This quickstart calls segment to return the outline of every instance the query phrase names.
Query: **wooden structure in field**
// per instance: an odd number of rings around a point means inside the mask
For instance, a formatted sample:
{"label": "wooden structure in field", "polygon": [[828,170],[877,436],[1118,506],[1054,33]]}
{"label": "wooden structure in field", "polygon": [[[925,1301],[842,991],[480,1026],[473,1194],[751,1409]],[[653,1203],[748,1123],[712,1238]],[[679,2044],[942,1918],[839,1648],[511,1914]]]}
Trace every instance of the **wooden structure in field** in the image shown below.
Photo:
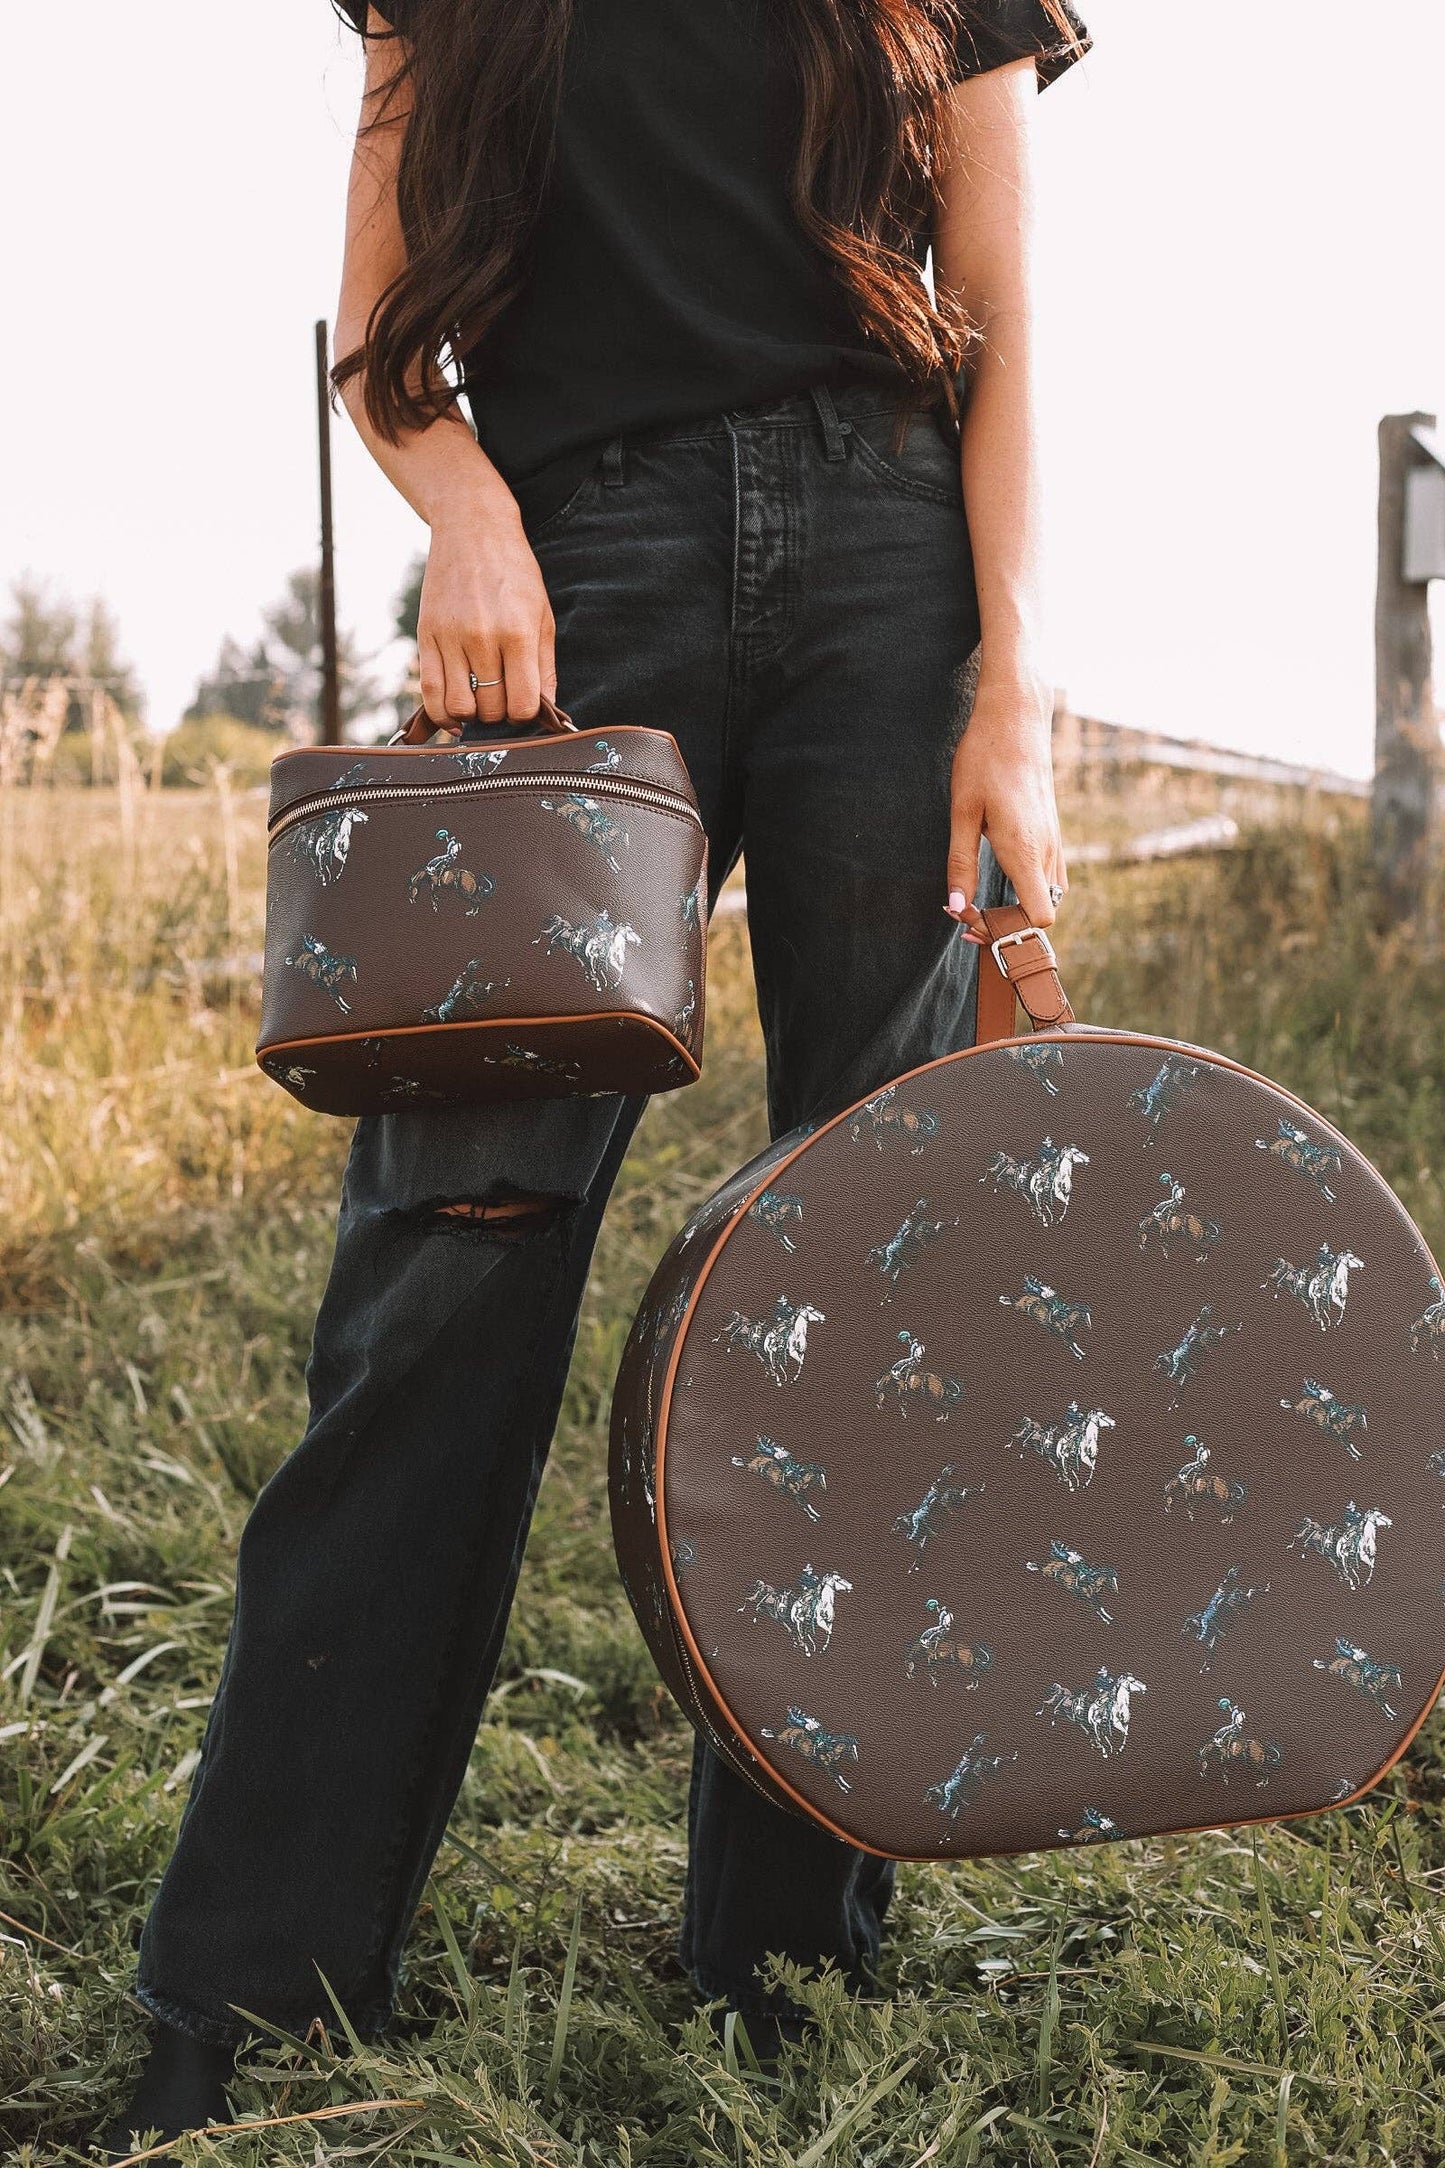
{"label": "wooden structure in field", "polygon": [[1062,694],[1056,696],[1052,737],[1055,777],[1060,786],[1090,792],[1167,793],[1182,772],[1219,779],[1224,783],[1316,792],[1328,796],[1366,798],[1372,789],[1368,779],[1217,745],[1209,741],[1135,728],[1075,714]]}
{"label": "wooden structure in field", "polygon": [[1445,577],[1445,446],[1434,436],[1435,416],[1414,413],[1385,416],[1379,424],[1378,562],[1375,618],[1376,720],[1372,832],[1381,904],[1387,921],[1401,924],[1415,917],[1441,871],[1441,738],[1434,697],[1429,606],[1429,580]]}

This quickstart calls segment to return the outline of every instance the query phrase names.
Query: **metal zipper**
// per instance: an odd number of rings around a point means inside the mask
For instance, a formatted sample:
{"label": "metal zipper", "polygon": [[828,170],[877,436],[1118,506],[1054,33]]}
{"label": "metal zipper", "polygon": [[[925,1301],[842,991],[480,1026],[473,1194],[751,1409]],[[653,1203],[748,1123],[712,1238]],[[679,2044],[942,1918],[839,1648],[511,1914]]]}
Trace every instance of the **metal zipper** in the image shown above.
{"label": "metal zipper", "polygon": [[681,792],[606,775],[579,775],[575,773],[520,773],[477,778],[465,776],[423,785],[359,785],[304,799],[277,818],[268,835],[273,844],[294,826],[322,814],[350,806],[381,801],[423,800],[510,790],[559,789],[581,797],[609,797],[646,805],[685,819],[700,828],[702,824],[696,808]]}

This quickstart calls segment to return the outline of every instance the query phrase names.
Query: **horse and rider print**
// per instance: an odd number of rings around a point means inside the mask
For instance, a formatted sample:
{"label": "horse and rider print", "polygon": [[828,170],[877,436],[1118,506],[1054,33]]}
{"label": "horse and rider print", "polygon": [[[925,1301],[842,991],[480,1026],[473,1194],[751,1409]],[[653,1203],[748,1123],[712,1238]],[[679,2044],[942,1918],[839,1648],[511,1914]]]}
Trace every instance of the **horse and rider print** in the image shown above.
{"label": "horse and rider print", "polygon": [[[1388,1186],[1327,1123],[1247,1069],[1170,1042],[1059,1031],[933,1061],[778,1139],[715,1213],[702,1206],[648,1298],[619,1387],[642,1430],[662,1438],[653,1533],[634,1479],[627,1503],[642,1547],[672,1545],[671,1609],[685,1624],[689,1668],[677,1688],[718,1751],[770,1796],[886,1856],[932,1859],[1077,1846],[1324,1810],[1378,1781],[1445,1674],[1445,1429],[1440,1421],[1445,1282]],[[632,1562],[638,1616],[651,1636],[647,1573]]]}

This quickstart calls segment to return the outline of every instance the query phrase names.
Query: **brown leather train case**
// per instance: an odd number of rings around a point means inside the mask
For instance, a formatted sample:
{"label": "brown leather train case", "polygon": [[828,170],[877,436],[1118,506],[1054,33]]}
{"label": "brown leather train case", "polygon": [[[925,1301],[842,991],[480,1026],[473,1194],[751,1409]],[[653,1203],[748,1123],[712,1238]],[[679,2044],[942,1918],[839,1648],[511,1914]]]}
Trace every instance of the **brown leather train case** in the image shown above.
{"label": "brown leather train case", "polygon": [[[624,1351],[612,1418],[611,1503],[622,1578],[660,1670],[694,1725],[757,1788],[870,1851],[906,1859],[991,1854],[1301,1815],[1358,1797],[1389,1769],[1435,1702],[1445,1668],[1445,1303],[1438,1266],[1382,1175],[1328,1122],[1280,1086],[1208,1048],[1075,1022],[1038,933],[1011,907],[987,914],[1000,948],[981,951],[979,1044],[901,1078],[823,1125],[782,1138],[700,1207],[659,1264]],[[1016,1037],[1012,977],[1039,1028]]]}
{"label": "brown leather train case", "polygon": [[512,732],[488,742],[296,749],[273,762],[260,1066],[307,1107],[348,1116],[394,1111],[409,1104],[673,1090],[699,1075],[704,1006],[706,839],[686,765],[670,734],[640,727],[578,732],[565,714],[545,702],[540,736]]}

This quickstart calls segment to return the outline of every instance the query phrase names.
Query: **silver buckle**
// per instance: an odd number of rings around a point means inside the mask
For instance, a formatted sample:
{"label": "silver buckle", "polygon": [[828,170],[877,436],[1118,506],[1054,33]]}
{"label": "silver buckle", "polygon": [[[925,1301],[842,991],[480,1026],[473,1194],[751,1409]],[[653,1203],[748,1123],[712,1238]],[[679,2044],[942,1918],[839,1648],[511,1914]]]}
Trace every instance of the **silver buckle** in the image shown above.
{"label": "silver buckle", "polygon": [[1034,938],[1040,942],[1050,965],[1056,967],[1057,960],[1052,944],[1045,929],[1033,925],[1006,933],[992,940],[990,946],[997,967],[1004,976],[1008,976],[999,953],[1001,948],[1019,943],[1027,939]]}

